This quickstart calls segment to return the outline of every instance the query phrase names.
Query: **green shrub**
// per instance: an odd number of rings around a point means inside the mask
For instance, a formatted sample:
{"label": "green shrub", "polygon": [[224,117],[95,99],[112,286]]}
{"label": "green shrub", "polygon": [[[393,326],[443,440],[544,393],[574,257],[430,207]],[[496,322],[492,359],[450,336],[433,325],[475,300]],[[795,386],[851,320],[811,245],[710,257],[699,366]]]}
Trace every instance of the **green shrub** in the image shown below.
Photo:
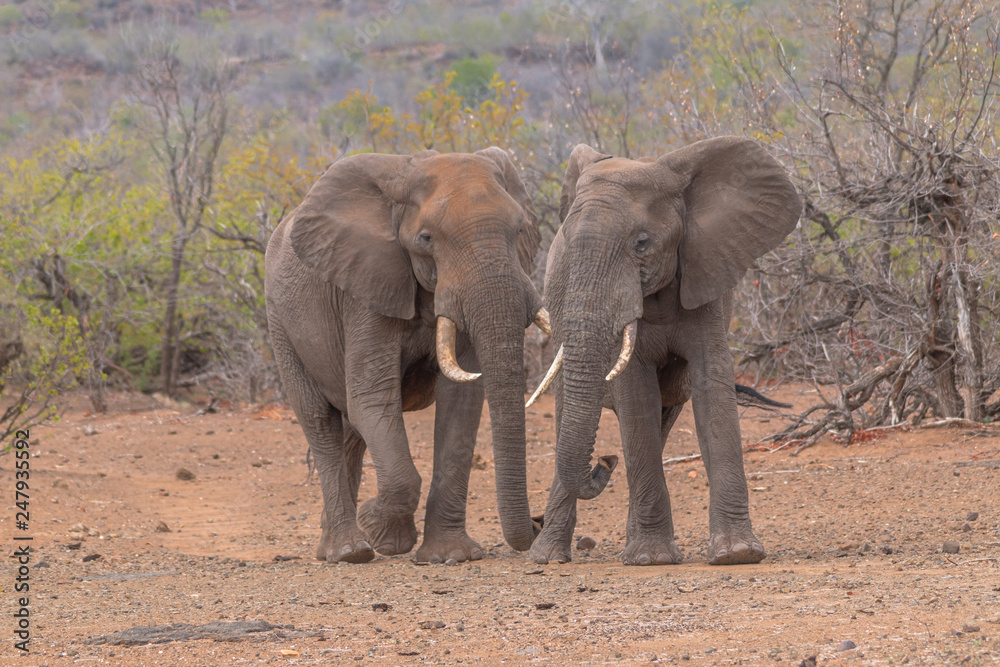
{"label": "green shrub", "polygon": [[451,82],[451,88],[465,99],[467,104],[471,106],[476,106],[489,96],[489,87],[496,72],[497,59],[491,55],[487,55],[477,58],[467,57],[454,62],[449,69],[456,74]]}
{"label": "green shrub", "polygon": [[0,6],[0,28],[7,29],[19,23],[22,19],[22,13],[19,7],[11,5]]}

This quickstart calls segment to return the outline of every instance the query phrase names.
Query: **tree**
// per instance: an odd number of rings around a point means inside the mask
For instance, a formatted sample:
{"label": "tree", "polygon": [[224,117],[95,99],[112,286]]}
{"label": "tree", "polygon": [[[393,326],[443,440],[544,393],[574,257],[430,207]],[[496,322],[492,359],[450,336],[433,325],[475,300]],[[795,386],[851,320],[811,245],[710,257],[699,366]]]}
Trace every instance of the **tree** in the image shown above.
{"label": "tree", "polygon": [[229,128],[229,97],[237,83],[238,69],[235,62],[209,45],[190,54],[183,54],[176,39],[164,24],[140,36],[133,33],[129,48],[138,64],[130,78],[129,85],[132,95],[149,113],[140,129],[157,162],[169,200],[173,224],[168,236],[170,269],[163,285],[164,308],[160,368],[164,392],[172,396],[176,387],[181,346],[180,294],[188,244],[202,229],[207,211],[213,201],[215,181],[222,145]]}
{"label": "tree", "polygon": [[587,45],[592,57],[596,74],[607,77],[608,69],[604,53],[605,45],[617,26],[624,21],[636,18],[649,11],[659,3],[642,0],[550,0],[547,4],[547,14],[554,21],[571,22],[576,21],[584,24],[587,36]]}
{"label": "tree", "polygon": [[741,35],[706,45],[703,54],[713,78],[713,92],[732,114],[727,120],[766,142],[794,174],[806,205],[803,222],[787,246],[764,261],[750,292],[752,306],[738,314],[762,333],[748,344],[746,360],[781,366],[790,376],[815,382],[822,400],[779,436],[800,439],[807,445],[831,429],[849,436],[857,429],[921,418],[928,413],[977,421],[1000,414],[1000,404],[987,402],[1000,384],[1000,359],[990,352],[1000,334],[994,314],[1000,306],[996,286],[1000,284],[996,222],[1000,208],[1000,167],[996,149],[998,70],[997,8],[980,0],[853,0],[849,2],[815,0],[794,19],[766,21],[729,8],[718,11],[708,35]]}

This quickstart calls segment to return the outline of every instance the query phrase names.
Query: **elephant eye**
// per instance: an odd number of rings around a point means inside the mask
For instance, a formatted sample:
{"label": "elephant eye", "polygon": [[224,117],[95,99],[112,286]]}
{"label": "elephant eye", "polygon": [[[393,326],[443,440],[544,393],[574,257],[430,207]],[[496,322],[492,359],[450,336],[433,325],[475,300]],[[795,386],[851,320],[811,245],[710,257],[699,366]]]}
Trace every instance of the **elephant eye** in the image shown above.
{"label": "elephant eye", "polygon": [[645,233],[640,233],[636,238],[634,245],[634,249],[636,253],[644,253],[648,249],[651,244],[651,239],[649,235]]}
{"label": "elephant eye", "polygon": [[421,232],[418,236],[418,241],[423,244],[428,244],[432,241],[430,233],[425,232]]}

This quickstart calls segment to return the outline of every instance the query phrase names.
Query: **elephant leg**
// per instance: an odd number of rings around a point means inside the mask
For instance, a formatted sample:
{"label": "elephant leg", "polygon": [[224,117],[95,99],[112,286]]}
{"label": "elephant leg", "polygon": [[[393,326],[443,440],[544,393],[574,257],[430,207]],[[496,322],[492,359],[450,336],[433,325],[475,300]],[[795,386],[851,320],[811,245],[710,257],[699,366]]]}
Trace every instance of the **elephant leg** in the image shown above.
{"label": "elephant leg", "polygon": [[356,508],[363,469],[363,461],[366,445],[360,435],[350,424],[343,420],[345,464],[348,475],[347,481],[351,497]]}
{"label": "elephant leg", "polygon": [[693,359],[688,359],[692,382],[691,395],[699,445],[710,486],[708,563],[715,565],[758,563],[767,555],[764,548],[753,532],[749,514],[749,498],[744,467],[742,445],[733,379],[732,364],[725,333],[727,328],[724,321],[720,326],[706,327],[707,334],[702,338]]}
{"label": "elephant leg", "polygon": [[[293,407],[309,446],[320,481],[324,504],[321,520],[322,534],[317,550],[317,558],[329,562],[366,562],[374,559],[374,551],[359,528],[356,518],[357,485],[352,483],[351,462],[345,459],[342,414],[331,405],[307,372],[299,358],[292,349],[282,328],[273,321],[270,325],[272,347]],[[358,473],[356,477],[360,480],[360,459],[357,463]]]}
{"label": "elephant leg", "polygon": [[356,464],[345,451],[344,432],[341,414],[327,403],[327,410],[311,411],[308,416],[299,413],[299,419],[311,447],[314,463],[320,479],[324,500],[324,508],[321,521],[322,535],[317,551],[317,558],[329,562],[366,562],[374,559],[374,551],[357,525],[357,485],[353,480],[360,480],[360,458],[356,462],[359,469],[356,475],[352,469]]}
{"label": "elephant leg", "polygon": [[552,563],[564,563],[572,561],[572,539],[577,519],[577,500],[566,493],[559,480],[558,472],[555,473],[545,511],[543,527],[535,539],[529,551],[529,555],[535,563],[543,564]]}
{"label": "elephant leg", "polygon": [[[577,499],[569,495],[559,481],[558,471],[556,469],[547,502],[542,529],[535,539],[529,551],[529,555],[535,563],[543,564],[552,563],[564,563],[572,561],[572,539],[577,519]],[[555,396],[555,418],[556,440],[561,422],[562,400],[561,381],[557,379],[553,389]]]}
{"label": "elephant leg", "polygon": [[[348,344],[346,367],[349,423],[371,452],[377,479],[378,495],[362,503],[358,509],[357,521],[375,550],[382,555],[394,555],[409,552],[416,543],[417,534],[414,516],[420,497],[421,479],[412,460],[402,416],[399,353],[398,349],[388,353],[383,350],[353,349]],[[376,332],[365,332],[369,336],[378,336]]]}
{"label": "elephant leg", "polygon": [[611,388],[621,431],[629,490],[629,502],[626,547],[622,555],[622,562],[627,565],[657,565],[679,563],[683,557],[675,541],[670,502],[662,466],[662,454],[666,435],[680,411],[680,407],[663,410],[657,377],[655,369],[633,362]]}
{"label": "elephant leg", "polygon": [[[448,380],[443,375],[438,377],[436,384],[434,451],[434,469],[427,502],[423,541],[414,558],[416,562],[440,563],[452,559],[458,562],[483,559],[482,547],[469,537],[466,531],[466,512],[468,487],[473,455],[483,407],[485,391],[481,382],[459,384]],[[479,369],[470,345],[459,358],[461,368],[475,372]]]}

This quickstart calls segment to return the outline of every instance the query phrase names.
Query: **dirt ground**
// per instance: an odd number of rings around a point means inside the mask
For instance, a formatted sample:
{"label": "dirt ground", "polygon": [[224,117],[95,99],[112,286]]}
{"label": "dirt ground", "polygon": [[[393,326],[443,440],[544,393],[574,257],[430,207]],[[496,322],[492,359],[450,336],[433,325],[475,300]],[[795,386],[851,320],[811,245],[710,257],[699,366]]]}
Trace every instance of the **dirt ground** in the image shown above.
{"label": "dirt ground", "polygon": [[[198,414],[200,405],[158,403],[148,396],[119,395],[107,415],[90,415],[82,399],[55,425],[31,429],[29,530],[15,528],[14,454],[0,456],[6,510],[0,516],[9,555],[31,535],[29,655],[15,649],[17,558],[11,557],[0,578],[3,604],[1,665],[460,664],[629,664],[652,663],[747,665],[1000,664],[1000,428],[942,427],[890,432],[880,439],[846,447],[827,439],[796,457],[788,450],[746,453],[754,527],[770,555],[757,566],[710,567],[705,562],[708,490],[703,465],[696,460],[665,465],[683,565],[627,568],[621,564],[628,493],[622,468],[599,499],[581,502],[577,535],[597,541],[590,551],[575,550],[573,563],[538,566],[503,543],[497,516],[488,417],[483,418],[469,500],[469,534],[486,548],[485,560],[453,566],[416,566],[407,556],[381,557],[362,565],[330,565],[314,560],[321,504],[319,481],[307,478],[305,440],[289,409],[223,405],[216,414]],[[553,470],[553,399],[548,395],[529,412],[528,479],[533,512],[542,513]],[[413,456],[429,489],[433,409],[407,415]],[[668,460],[698,452],[689,408],[678,423],[663,456]],[[785,422],[753,409],[743,417],[744,442],[749,445]],[[596,453],[621,453],[616,424],[610,411],[602,421]],[[810,395],[786,389],[775,396],[805,406]],[[361,497],[374,495],[374,471],[367,466]],[[958,553],[945,552],[945,541],[957,542]]]}

